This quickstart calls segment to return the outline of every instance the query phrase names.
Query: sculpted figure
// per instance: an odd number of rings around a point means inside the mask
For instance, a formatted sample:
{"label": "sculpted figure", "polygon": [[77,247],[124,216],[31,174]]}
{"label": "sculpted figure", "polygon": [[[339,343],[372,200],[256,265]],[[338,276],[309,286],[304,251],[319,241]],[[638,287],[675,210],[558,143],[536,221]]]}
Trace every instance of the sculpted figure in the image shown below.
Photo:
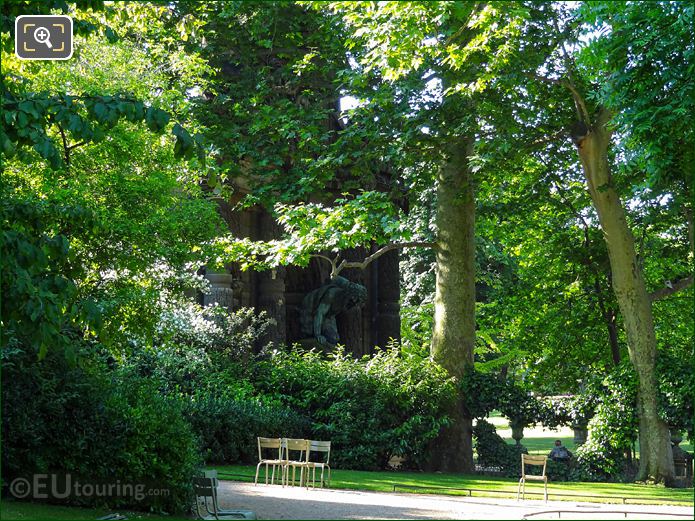
{"label": "sculpted figure", "polygon": [[335,345],[340,341],[335,317],[340,313],[354,307],[360,306],[366,302],[367,292],[364,286],[351,282],[343,277],[336,276],[324,285],[306,295],[303,300],[300,317],[302,334],[316,339],[319,343]]}

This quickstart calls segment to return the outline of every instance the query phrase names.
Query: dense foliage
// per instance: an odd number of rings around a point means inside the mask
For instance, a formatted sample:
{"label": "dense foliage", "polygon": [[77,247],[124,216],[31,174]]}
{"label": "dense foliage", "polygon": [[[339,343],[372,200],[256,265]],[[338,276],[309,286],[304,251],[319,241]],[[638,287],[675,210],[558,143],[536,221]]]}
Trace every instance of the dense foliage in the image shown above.
{"label": "dense foliage", "polygon": [[[253,462],[256,435],[293,435],[332,440],[335,467],[381,469],[396,455],[411,469],[428,466],[441,433],[476,418],[478,463],[517,475],[520,449],[506,444],[483,419],[497,409],[515,426],[589,426],[591,435],[569,466],[550,465],[551,477],[615,481],[634,477],[636,442],[642,437],[643,478],[670,479],[668,426],[693,433],[692,307],[693,237],[693,6],[686,2],[243,2],[112,2],[88,1],[6,2],[2,5],[2,97],[0,238],[3,482],[37,472],[75,473],[76,477],[151,484],[169,489],[170,495],[108,502],[171,512],[189,507],[190,480],[201,463]],[[275,323],[253,310],[204,309],[183,295],[207,289],[199,268],[269,269],[288,264],[306,266],[315,255],[330,260],[335,275],[341,253],[357,246],[378,247],[409,240],[419,247],[401,251],[403,342],[358,360],[339,348],[330,356],[262,341]],[[20,61],[12,53],[13,20],[18,14],[68,12],[75,20],[75,54],[65,62]],[[640,286],[644,321],[626,304],[616,246],[606,228],[605,193],[624,233],[636,246],[625,255]],[[275,237],[234,237],[218,206],[235,210],[260,205],[278,222]],[[596,188],[583,144],[599,135],[608,135],[601,161],[610,175]],[[447,240],[466,226],[470,226],[468,266],[461,268],[462,248]],[[465,322],[469,334],[441,344],[432,331],[452,332]],[[465,287],[471,291],[443,305],[442,295]],[[464,187],[444,182],[447,171],[470,182]],[[658,405],[648,419],[641,401],[648,397]],[[466,201],[468,212],[447,221]],[[569,400],[537,398],[571,393]]]}
{"label": "dense foliage", "polygon": [[[191,497],[190,478],[201,463],[197,441],[190,425],[185,421],[181,405],[174,400],[161,395],[153,384],[145,379],[119,378],[101,361],[80,352],[82,364],[78,366],[71,364],[60,354],[52,353],[39,362],[34,354],[10,347],[3,349],[2,380],[13,385],[2,385],[3,478],[8,483],[18,477],[28,477],[31,483],[33,474],[71,475],[73,482],[108,483],[117,480],[151,489],[166,489],[166,493],[138,496],[107,497],[70,495],[69,501],[80,504],[108,504],[114,506],[131,506],[158,511],[180,511],[188,508]],[[84,349],[92,350],[97,346],[85,344]]]}
{"label": "dense foliage", "polygon": [[312,435],[318,439],[331,440],[335,451],[331,458],[342,468],[370,469],[385,468],[393,455],[404,458],[407,466],[418,468],[427,461],[429,444],[447,422],[446,405],[452,398],[454,389],[453,384],[440,367],[416,354],[400,354],[397,345],[371,356],[356,360],[343,351],[337,351],[327,359],[315,352],[277,352],[267,361],[257,365],[254,377],[260,390],[310,417],[312,422]]}

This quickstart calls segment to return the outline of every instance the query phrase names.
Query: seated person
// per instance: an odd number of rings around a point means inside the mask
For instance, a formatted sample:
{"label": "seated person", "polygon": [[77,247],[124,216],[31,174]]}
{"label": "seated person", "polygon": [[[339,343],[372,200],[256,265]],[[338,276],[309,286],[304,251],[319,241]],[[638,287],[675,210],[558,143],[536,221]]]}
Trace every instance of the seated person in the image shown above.
{"label": "seated person", "polygon": [[555,447],[550,451],[549,456],[553,461],[560,462],[560,461],[564,462],[568,461],[572,456],[571,452],[567,448],[563,446],[561,440],[555,440]]}

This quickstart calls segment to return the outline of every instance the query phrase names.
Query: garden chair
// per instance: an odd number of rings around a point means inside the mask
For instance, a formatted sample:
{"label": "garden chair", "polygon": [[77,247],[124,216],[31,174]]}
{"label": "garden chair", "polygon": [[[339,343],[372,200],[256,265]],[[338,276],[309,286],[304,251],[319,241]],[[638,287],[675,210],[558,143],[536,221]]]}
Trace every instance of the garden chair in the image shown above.
{"label": "garden chair", "polygon": [[[521,478],[519,481],[517,499],[518,501],[520,493],[523,499],[525,499],[525,484],[526,480],[543,481],[544,485],[544,496],[546,503],[548,499],[546,470],[547,462],[547,456],[535,455],[521,454],[521,461],[522,465],[521,470]],[[526,468],[527,465],[533,468],[535,466],[542,466],[542,471],[540,475],[527,473]]]}
{"label": "garden chair", "polygon": [[[319,456],[323,461],[313,461],[310,456],[307,467],[307,473],[310,469],[312,472],[312,486],[315,487],[316,468],[321,468],[320,483],[320,487],[323,488],[324,484],[324,469],[328,469],[327,478],[327,483],[329,487],[330,485],[331,469],[329,464],[330,462],[330,453],[331,441],[320,441],[310,440],[309,452],[324,454],[325,460],[323,456]],[[308,473],[307,475],[307,489],[308,487]]]}
{"label": "garden chair", "polygon": [[298,467],[300,470],[300,476],[299,485],[301,486],[304,481],[304,471],[306,468],[308,477],[309,460],[308,462],[309,455],[310,441],[305,439],[283,439],[285,452],[284,469],[283,474],[285,479],[284,484],[289,485],[289,472],[291,467],[292,473],[292,483],[294,486],[295,480],[295,472]]}
{"label": "garden chair", "polygon": [[228,510],[220,509],[217,500],[217,483],[216,471],[207,471],[208,476],[194,478],[193,483],[194,491],[196,499],[194,509],[194,513],[198,519],[209,520],[257,519],[255,512],[246,510]]}
{"label": "garden chair", "polygon": [[[281,438],[272,438],[258,437],[258,452],[259,462],[257,466],[254,483],[257,484],[260,467],[265,464],[265,484],[268,484],[268,470],[269,465],[272,465],[272,471],[271,484],[274,483],[275,472],[276,466],[279,466],[283,471],[285,462],[282,458],[283,447]],[[268,458],[264,457],[264,451],[269,452],[270,457]]]}

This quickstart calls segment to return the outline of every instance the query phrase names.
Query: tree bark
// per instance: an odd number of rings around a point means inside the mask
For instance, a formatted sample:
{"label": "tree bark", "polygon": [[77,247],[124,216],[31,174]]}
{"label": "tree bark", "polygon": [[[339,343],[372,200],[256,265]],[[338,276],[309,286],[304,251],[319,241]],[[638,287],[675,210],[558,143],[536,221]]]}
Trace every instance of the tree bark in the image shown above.
{"label": "tree bark", "polygon": [[628,353],[639,379],[638,407],[639,419],[640,465],[637,479],[670,483],[674,475],[674,468],[668,426],[658,417],[657,391],[655,374],[656,352],[656,340],[650,299],[636,254],[633,235],[627,223],[623,206],[612,182],[608,159],[608,149],[612,135],[607,126],[610,118],[609,111],[600,109],[593,122],[586,121],[588,132],[575,141],[591,197],[599,218],[607,246],[612,274],[612,283],[623,319],[628,341]]}
{"label": "tree bark", "polygon": [[609,343],[611,350],[611,354],[614,365],[619,365],[621,360],[618,338],[617,319],[615,310],[608,307],[603,296],[601,286],[597,275],[595,275],[594,283],[594,287],[597,298],[598,307],[607,328]]}
{"label": "tree bark", "polygon": [[[460,379],[473,364],[473,353],[475,342],[475,205],[472,173],[469,167],[469,158],[473,152],[473,138],[452,138],[447,148],[447,156],[438,173],[436,220],[438,230],[436,256],[436,284],[434,308],[434,326],[431,348],[432,358],[439,363],[453,376]],[[441,471],[470,472],[474,470],[472,450],[472,419],[463,406],[463,402],[460,398],[449,411],[452,418],[452,425],[444,430],[437,441],[432,464]]]}

